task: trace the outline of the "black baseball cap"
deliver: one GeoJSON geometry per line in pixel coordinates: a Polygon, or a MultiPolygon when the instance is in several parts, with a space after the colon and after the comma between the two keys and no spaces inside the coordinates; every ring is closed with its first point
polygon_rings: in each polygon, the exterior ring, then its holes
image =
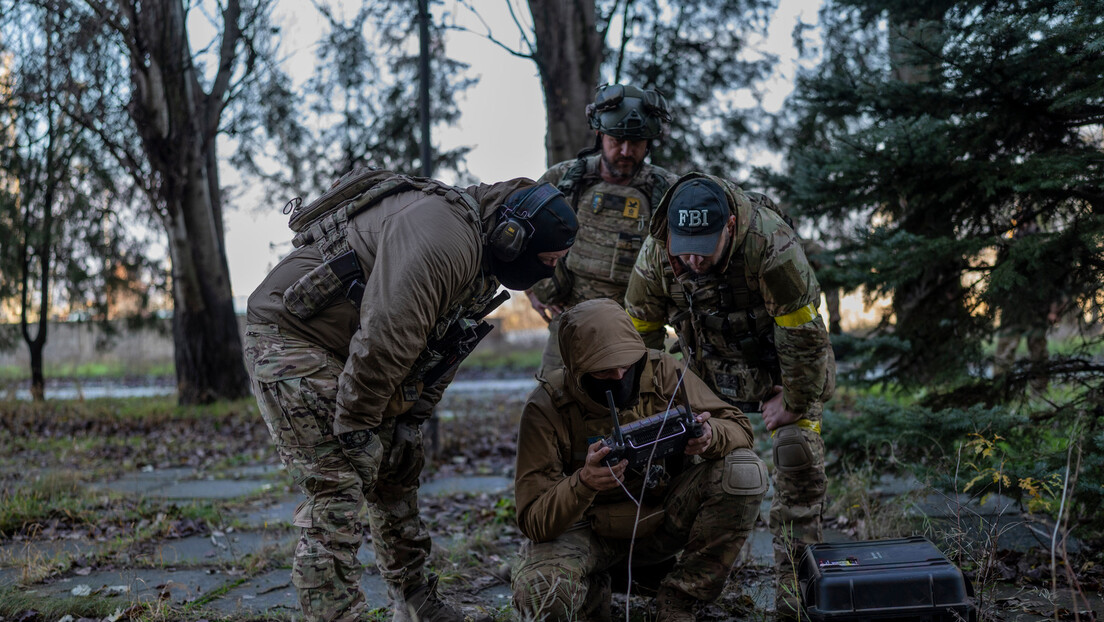
{"type": "Polygon", "coordinates": [[[728,200],[724,190],[716,183],[708,179],[696,178],[682,183],[675,188],[668,205],[669,251],[670,255],[711,255],[715,249],[730,215],[728,200]]]}

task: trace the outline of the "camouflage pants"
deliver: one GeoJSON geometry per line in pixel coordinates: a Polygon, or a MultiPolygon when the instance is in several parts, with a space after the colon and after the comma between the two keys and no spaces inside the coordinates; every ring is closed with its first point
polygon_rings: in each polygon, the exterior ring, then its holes
{"type": "Polygon", "coordinates": [[[777,581],[776,592],[779,599],[795,596],[797,592],[796,566],[808,545],[822,541],[821,521],[827,484],[824,462],[825,451],[821,435],[810,427],[819,427],[823,407],[818,403],[811,408],[808,417],[796,423],[778,428],[773,432],[774,496],[771,503],[769,524],[773,538],[774,562],[777,581]]]}
{"type": "MultiPolygon", "coordinates": [[[[356,557],[363,538],[362,514],[367,501],[361,480],[343,454],[332,430],[338,379],[344,365],[330,353],[308,342],[281,334],[274,325],[249,325],[246,330],[245,355],[255,397],[283,464],[306,498],[296,510],[293,524],[301,528],[291,575],[306,620],[356,621],[368,607],[360,585],[362,568],[356,557]]],[[[385,457],[368,511],[378,567],[389,588],[403,590],[423,582],[423,567],[431,542],[418,513],[417,494],[418,475],[424,462],[420,428],[408,417],[385,419],[378,429],[385,457]]]]}
{"type": "MultiPolygon", "coordinates": [[[[726,460],[712,460],[692,466],[672,481],[671,488],[663,502],[665,513],[663,524],[652,534],[638,540],[632,550],[633,566],[655,564],[679,555],[675,565],[661,583],[702,600],[711,601],[719,596],[743,544],[754,525],[765,488],[748,495],[733,494],[726,460]]],[[[595,603],[589,592],[608,580],[605,572],[616,564],[628,561],[631,540],[599,537],[587,523],[575,527],[548,542],[525,542],[521,550],[519,563],[513,574],[512,586],[514,606],[524,620],[587,620],[604,603],[595,603]]]]}

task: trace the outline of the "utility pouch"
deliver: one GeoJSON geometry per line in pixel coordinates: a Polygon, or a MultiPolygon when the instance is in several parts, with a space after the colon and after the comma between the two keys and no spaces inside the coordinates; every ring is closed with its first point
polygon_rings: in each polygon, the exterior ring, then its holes
{"type": "Polygon", "coordinates": [[[322,263],[302,277],[285,290],[283,297],[285,307],[293,314],[304,320],[309,319],[328,306],[346,289],[343,284],[327,263],[322,263]]]}
{"type": "Polygon", "coordinates": [[[638,509],[635,503],[630,500],[618,503],[593,506],[589,512],[589,516],[591,527],[596,534],[603,537],[622,539],[628,539],[633,538],[635,525],[635,537],[639,538],[648,536],[655,532],[663,522],[665,513],[661,506],[643,505],[639,508],[639,521],[637,521],[638,509]]]}

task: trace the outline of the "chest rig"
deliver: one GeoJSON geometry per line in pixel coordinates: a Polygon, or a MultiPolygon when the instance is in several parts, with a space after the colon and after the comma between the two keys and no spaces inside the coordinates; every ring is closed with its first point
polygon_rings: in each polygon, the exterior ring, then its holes
{"type": "Polygon", "coordinates": [[[694,368],[720,396],[746,410],[770,394],[772,386],[781,382],[781,371],[774,341],[774,320],[767,311],[764,300],[757,288],[752,288],[746,276],[741,245],[732,251],[733,255],[726,270],[698,275],[685,271],[673,277],[671,295],[675,308],[670,321],[681,336],[690,337],[694,368]]]}
{"type": "Polygon", "coordinates": [[[577,239],[565,261],[565,265],[575,278],[577,290],[588,287],[587,281],[595,282],[594,292],[581,292],[583,299],[599,295],[616,298],[623,297],[637,255],[645,237],[654,206],[658,205],[669,185],[665,177],[649,167],[649,172],[634,179],[632,185],[619,185],[603,181],[599,175],[600,155],[595,154],[578,158],[573,162],[557,186],[569,199],[579,221],[579,231],[577,239]]]}
{"type": "MultiPolygon", "coordinates": [[[[406,176],[381,169],[368,167],[357,169],[343,176],[332,188],[306,207],[301,207],[301,199],[294,199],[284,209],[290,216],[289,227],[296,233],[292,244],[297,248],[314,244],[324,261],[292,284],[284,293],[285,308],[301,319],[306,320],[343,298],[359,309],[365,288],[365,275],[347,239],[349,220],[361,212],[371,208],[387,197],[409,190],[419,190],[428,195],[440,195],[448,202],[462,204],[476,233],[483,238],[478,205],[473,198],[455,188],[430,179],[406,176]]],[[[420,354],[402,385],[404,399],[417,399],[418,383],[430,388],[460,363],[492,328],[484,318],[510,296],[507,291],[496,295],[500,284],[484,269],[477,280],[468,286],[430,331],[426,347],[420,354]]]]}

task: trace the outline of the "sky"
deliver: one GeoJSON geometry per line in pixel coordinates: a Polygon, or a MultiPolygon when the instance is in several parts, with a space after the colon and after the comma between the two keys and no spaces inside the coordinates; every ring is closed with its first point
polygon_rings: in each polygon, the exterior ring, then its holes
{"type": "MultiPolygon", "coordinates": [[[[516,57],[477,34],[452,32],[446,42],[450,56],[471,65],[471,71],[480,81],[459,98],[460,120],[454,127],[442,129],[432,137],[440,149],[463,145],[471,146],[466,165],[477,180],[491,182],[522,176],[536,178],[545,171],[545,116],[543,98],[535,65],[530,60],[516,57]]],[[[290,247],[291,233],[281,209],[290,197],[265,197],[258,192],[246,191],[227,212],[225,219],[227,251],[233,292],[239,310],[244,310],[246,298],[290,247]]],[[[791,34],[797,19],[815,24],[819,0],[781,0],[763,47],[780,57],[778,77],[770,84],[764,106],[769,110],[779,110],[791,90],[796,63],[791,34]]],[[[313,9],[298,0],[286,0],[289,5],[297,7],[285,23],[283,49],[291,55],[292,72],[309,72],[314,53],[312,46],[322,28],[313,9]]],[[[498,38],[513,42],[516,30],[506,10],[505,2],[480,2],[483,17],[498,38]]],[[[451,10],[462,13],[456,2],[447,2],[451,10]]],[[[223,178],[237,179],[231,172],[223,178]]],[[[442,181],[455,182],[442,174],[442,181]]],[[[525,2],[514,2],[524,8],[525,2]]],[[[303,197],[307,203],[314,197],[303,197]]]]}

